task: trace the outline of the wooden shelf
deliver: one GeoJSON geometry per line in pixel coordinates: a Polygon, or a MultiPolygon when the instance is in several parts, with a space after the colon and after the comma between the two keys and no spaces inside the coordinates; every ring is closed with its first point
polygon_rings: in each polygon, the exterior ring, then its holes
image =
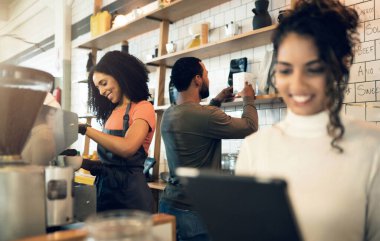
{"type": "MultiPolygon", "coordinates": [[[[275,94],[270,94],[268,95],[262,95],[256,96],[255,104],[267,104],[278,103],[282,102],[282,98],[275,94]]],[[[243,104],[243,102],[242,98],[236,98],[234,101],[230,102],[224,102],[221,107],[228,107],[235,106],[239,106],[243,104]]],[[[155,111],[158,112],[164,111],[171,106],[170,105],[170,104],[166,105],[160,106],[155,107],[155,111]]],[[[210,103],[206,102],[202,102],[199,104],[203,105],[207,105],[210,103]]]]}
{"type": "Polygon", "coordinates": [[[148,182],[148,186],[152,189],[160,190],[164,190],[166,186],[166,182],[165,184],[164,182],[160,180],[158,181],[152,182],[148,182]]]}
{"type": "Polygon", "coordinates": [[[83,80],[82,80],[74,82],[74,83],[78,83],[78,84],[82,83],[86,83],[87,85],[88,81],[89,80],[85,79],[83,80]]]}
{"type": "Polygon", "coordinates": [[[202,59],[209,58],[237,51],[255,47],[262,46],[271,42],[271,37],[276,25],[273,25],[256,30],[253,30],[242,34],[220,40],[220,41],[203,45],[189,49],[187,49],[169,54],[164,55],[153,59],[146,62],[147,65],[157,66],[162,65],[169,66],[169,67],[174,65],[175,61],[182,57],[191,56],[196,57],[202,59]]]}
{"type": "Polygon", "coordinates": [[[100,50],[139,35],[159,28],[161,20],[167,20],[170,22],[174,22],[187,17],[211,8],[213,7],[229,1],[230,0],[177,0],[165,7],[156,10],[151,13],[144,15],[131,22],[126,25],[113,29],[100,35],[80,43],[74,47],[100,50]]]}
{"type": "Polygon", "coordinates": [[[96,116],[94,114],[88,113],[87,114],[79,115],[78,118],[96,118],[96,116]]]}
{"type": "MultiPolygon", "coordinates": [[[[16,240],[18,241],[79,241],[94,240],[88,237],[88,230],[84,228],[80,227],[82,223],[77,223],[78,225],[77,229],[64,230],[56,231],[52,233],[35,236],[28,237],[21,239],[16,240]]],[[[167,232],[166,229],[162,229],[160,225],[164,225],[168,224],[171,225],[171,233],[169,233],[173,238],[169,240],[175,240],[175,217],[171,215],[163,213],[156,213],[151,215],[153,225],[152,229],[154,233],[163,233],[167,232]]],[[[164,240],[160,238],[159,240],[164,240]]],[[[164,239],[167,240],[169,239],[164,239]]]]}

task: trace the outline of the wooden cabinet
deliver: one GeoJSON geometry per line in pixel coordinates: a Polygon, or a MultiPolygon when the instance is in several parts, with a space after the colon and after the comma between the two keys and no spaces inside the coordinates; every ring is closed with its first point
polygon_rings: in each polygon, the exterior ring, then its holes
{"type": "MultiPolygon", "coordinates": [[[[274,25],[240,34],[235,36],[223,39],[216,42],[212,42],[196,47],[175,52],[170,54],[166,54],[165,44],[168,42],[169,28],[169,24],[224,3],[230,0],[175,0],[169,5],[142,16],[124,26],[118,27],[98,36],[82,42],[74,47],[92,49],[96,54],[96,50],[100,50],[149,31],[160,28],[159,35],[158,57],[146,62],[146,64],[152,67],[157,73],[158,79],[156,89],[156,96],[154,105],[157,113],[157,127],[155,136],[154,151],[154,157],[157,161],[153,174],[154,178],[158,179],[161,142],[160,124],[163,111],[169,106],[164,103],[166,68],[172,66],[177,59],[186,56],[193,56],[202,59],[209,58],[236,51],[252,48],[270,43],[270,37],[276,26],[274,25]]],[[[280,100],[276,95],[266,95],[264,96],[257,96],[257,103],[271,103],[280,100]]],[[[240,100],[225,105],[238,105],[242,101],[240,100]]],[[[96,0],[96,5],[99,5],[100,0],[96,0]]]]}

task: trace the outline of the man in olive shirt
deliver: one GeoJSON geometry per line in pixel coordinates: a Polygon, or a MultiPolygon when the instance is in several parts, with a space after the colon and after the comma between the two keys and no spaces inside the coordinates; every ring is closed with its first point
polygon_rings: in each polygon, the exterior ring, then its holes
{"type": "Polygon", "coordinates": [[[180,167],[193,167],[198,168],[221,169],[221,139],[241,139],[258,130],[258,122],[257,111],[254,105],[255,94],[252,86],[247,84],[240,94],[243,98],[243,112],[241,118],[233,118],[218,108],[225,99],[232,96],[232,88],[226,88],[211,101],[210,106],[200,106],[201,99],[207,98],[209,94],[209,82],[207,70],[201,60],[193,57],[186,57],[178,60],[173,66],[171,80],[178,91],[177,105],[172,106],[165,111],[162,118],[161,131],[165,145],[170,174],[169,182],[161,197],[159,211],[177,216],[177,240],[181,241],[196,240],[209,240],[206,229],[199,218],[197,213],[193,211],[192,206],[184,192],[183,188],[175,174],[175,168],[180,167]]]}

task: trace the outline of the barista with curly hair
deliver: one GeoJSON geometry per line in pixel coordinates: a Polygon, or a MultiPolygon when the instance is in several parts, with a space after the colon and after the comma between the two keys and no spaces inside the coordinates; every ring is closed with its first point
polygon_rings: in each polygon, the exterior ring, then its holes
{"type": "Polygon", "coordinates": [[[100,162],[84,160],[82,168],[89,170],[96,176],[97,198],[97,211],[103,211],[113,209],[137,209],[151,212],[153,208],[153,197],[143,174],[143,167],[155,129],[155,114],[153,106],[147,100],[150,95],[148,89],[148,71],[142,62],[133,56],[119,51],[113,51],[107,53],[92,70],[89,76],[88,101],[91,109],[100,123],[104,124],[103,132],[81,124],[78,132],[84,134],[97,143],[100,162]]]}

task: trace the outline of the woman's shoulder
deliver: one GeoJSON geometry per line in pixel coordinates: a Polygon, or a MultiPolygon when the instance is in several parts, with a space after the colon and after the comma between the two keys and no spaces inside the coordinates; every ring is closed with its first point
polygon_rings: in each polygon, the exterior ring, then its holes
{"type": "Polygon", "coordinates": [[[343,120],[343,124],[345,128],[345,132],[343,138],[349,143],[354,143],[361,148],[364,148],[367,152],[371,150],[379,150],[380,142],[380,127],[374,123],[372,123],[361,120],[350,118],[345,117],[343,120]]]}
{"type": "Polygon", "coordinates": [[[380,125],[376,125],[376,123],[374,123],[350,117],[344,117],[343,120],[343,124],[348,131],[362,132],[368,134],[372,133],[372,134],[376,135],[380,135],[380,125]]]}
{"type": "Polygon", "coordinates": [[[143,101],[135,102],[133,103],[137,106],[151,106],[153,109],[153,107],[152,103],[146,100],[141,100],[143,101]]]}
{"type": "Polygon", "coordinates": [[[343,118],[343,124],[344,124],[347,135],[358,137],[362,136],[365,137],[372,137],[376,138],[379,142],[380,144],[380,126],[373,123],[368,122],[348,117],[343,118]]]}
{"type": "Polygon", "coordinates": [[[208,117],[214,113],[215,111],[219,111],[222,112],[221,110],[217,110],[217,108],[215,107],[210,106],[206,106],[195,103],[185,103],[183,104],[170,106],[165,112],[168,114],[169,113],[177,113],[175,114],[181,113],[182,115],[186,115],[194,117],[199,117],[203,116],[208,117]]]}
{"type": "Polygon", "coordinates": [[[275,123],[274,125],[266,127],[264,126],[259,127],[259,129],[258,131],[251,134],[245,138],[247,142],[253,143],[254,142],[262,143],[270,137],[274,137],[273,136],[278,134],[279,133],[279,129],[277,125],[275,123]]]}
{"type": "Polygon", "coordinates": [[[131,107],[136,110],[140,110],[153,111],[154,113],[154,108],[152,104],[150,104],[152,103],[146,100],[142,100],[142,101],[132,103],[135,105],[131,107]]]}

